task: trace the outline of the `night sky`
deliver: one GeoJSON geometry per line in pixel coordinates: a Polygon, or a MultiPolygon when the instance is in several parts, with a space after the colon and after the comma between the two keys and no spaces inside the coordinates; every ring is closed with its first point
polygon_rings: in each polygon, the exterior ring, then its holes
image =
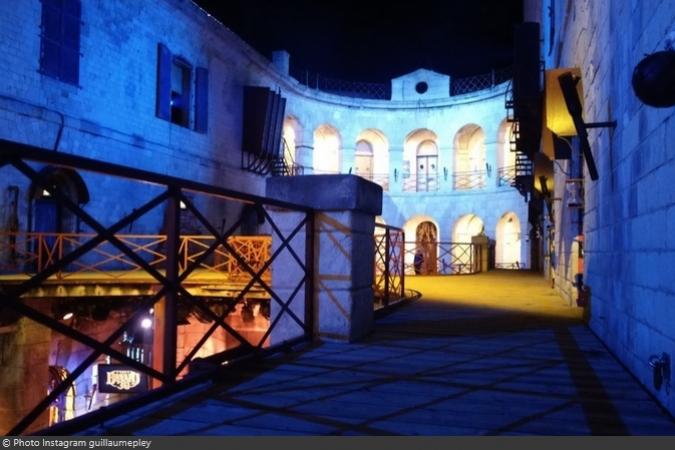
{"type": "Polygon", "coordinates": [[[366,81],[384,81],[421,67],[452,75],[456,77],[484,73],[491,69],[509,66],[512,60],[512,27],[522,20],[522,0],[420,0],[408,2],[391,1],[386,3],[349,0],[338,2],[325,2],[318,0],[295,0],[291,1],[267,0],[196,0],[196,2],[264,55],[270,57],[272,50],[285,49],[291,53],[291,65],[337,78],[366,81]]]}

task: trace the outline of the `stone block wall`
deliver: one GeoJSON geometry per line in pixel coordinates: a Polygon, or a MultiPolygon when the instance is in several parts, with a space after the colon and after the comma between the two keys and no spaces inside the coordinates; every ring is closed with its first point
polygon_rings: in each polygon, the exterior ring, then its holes
{"type": "MultiPolygon", "coordinates": [[[[553,24],[547,12],[542,18],[546,67],[580,67],[584,88],[584,112],[586,122],[617,120],[617,129],[589,130],[589,139],[601,178],[594,182],[585,176],[585,212],[583,217],[585,241],[585,281],[591,289],[590,326],[613,352],[671,413],[675,412],[675,391],[663,388],[657,391],[652,382],[653,374],[648,362],[650,355],[665,353],[675,356],[675,209],[675,108],[655,108],[641,104],[630,87],[633,68],[645,55],[665,49],[667,36],[675,31],[675,3],[665,0],[639,1],[567,1],[543,1],[541,11],[554,7],[553,24]]],[[[568,242],[576,232],[575,226],[558,217],[556,221],[556,234],[568,242]]],[[[562,258],[558,267],[559,278],[572,271],[567,258],[562,258]]],[[[557,169],[556,192],[566,176],[557,169]]]]}

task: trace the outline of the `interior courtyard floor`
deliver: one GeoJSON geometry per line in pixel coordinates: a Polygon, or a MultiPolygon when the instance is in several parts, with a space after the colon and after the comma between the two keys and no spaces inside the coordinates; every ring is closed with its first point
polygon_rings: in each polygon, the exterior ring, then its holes
{"type": "Polygon", "coordinates": [[[583,322],[582,309],[568,306],[541,276],[523,271],[495,271],[483,274],[463,276],[407,277],[405,286],[423,292],[423,297],[377,320],[374,332],[365,340],[353,344],[329,342],[318,343],[296,353],[284,354],[237,368],[215,380],[124,414],[88,430],[84,434],[141,435],[460,435],[580,435],[675,434],[675,422],[609,352],[583,322]]]}

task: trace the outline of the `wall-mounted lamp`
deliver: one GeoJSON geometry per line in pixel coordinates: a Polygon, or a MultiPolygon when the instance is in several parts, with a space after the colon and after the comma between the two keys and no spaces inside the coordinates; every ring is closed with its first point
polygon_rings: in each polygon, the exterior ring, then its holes
{"type": "Polygon", "coordinates": [[[588,170],[591,179],[594,181],[598,179],[598,174],[597,169],[588,139],[587,130],[593,128],[616,127],[617,121],[611,121],[591,123],[587,123],[583,120],[582,115],[583,109],[576,86],[579,82],[581,78],[575,76],[570,72],[566,72],[558,77],[559,84],[562,92],[567,109],[573,121],[574,127],[579,138],[580,145],[588,170]]]}
{"type": "Polygon", "coordinates": [[[491,176],[492,167],[491,164],[490,164],[486,162],[485,165],[485,167],[487,174],[488,177],[492,177],[491,176]]]}
{"type": "Polygon", "coordinates": [[[583,191],[583,179],[567,179],[566,182],[566,189],[568,194],[567,201],[567,206],[571,208],[584,208],[583,191]]]}
{"type": "Polygon", "coordinates": [[[443,170],[444,176],[444,180],[447,181],[448,177],[448,171],[447,167],[444,167],[443,170]]]}
{"type": "Polygon", "coordinates": [[[675,42],[670,42],[670,45],[663,51],[656,52],[643,58],[634,69],[632,77],[632,87],[637,97],[644,103],[653,107],[667,108],[675,105],[675,83],[672,82],[675,77],[675,42]]]}

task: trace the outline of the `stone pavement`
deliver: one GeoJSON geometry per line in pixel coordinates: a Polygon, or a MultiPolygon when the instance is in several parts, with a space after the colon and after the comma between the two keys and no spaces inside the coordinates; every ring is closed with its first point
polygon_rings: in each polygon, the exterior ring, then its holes
{"type": "Polygon", "coordinates": [[[474,276],[409,278],[407,286],[423,291],[423,299],[400,308],[378,321],[374,334],[358,344],[321,343],[294,354],[278,356],[257,364],[245,366],[222,378],[132,412],[85,431],[89,434],[140,435],[319,435],[589,435],[662,434],[675,435],[675,423],[583,324],[580,309],[567,307],[539,275],[498,271],[474,276]]]}

